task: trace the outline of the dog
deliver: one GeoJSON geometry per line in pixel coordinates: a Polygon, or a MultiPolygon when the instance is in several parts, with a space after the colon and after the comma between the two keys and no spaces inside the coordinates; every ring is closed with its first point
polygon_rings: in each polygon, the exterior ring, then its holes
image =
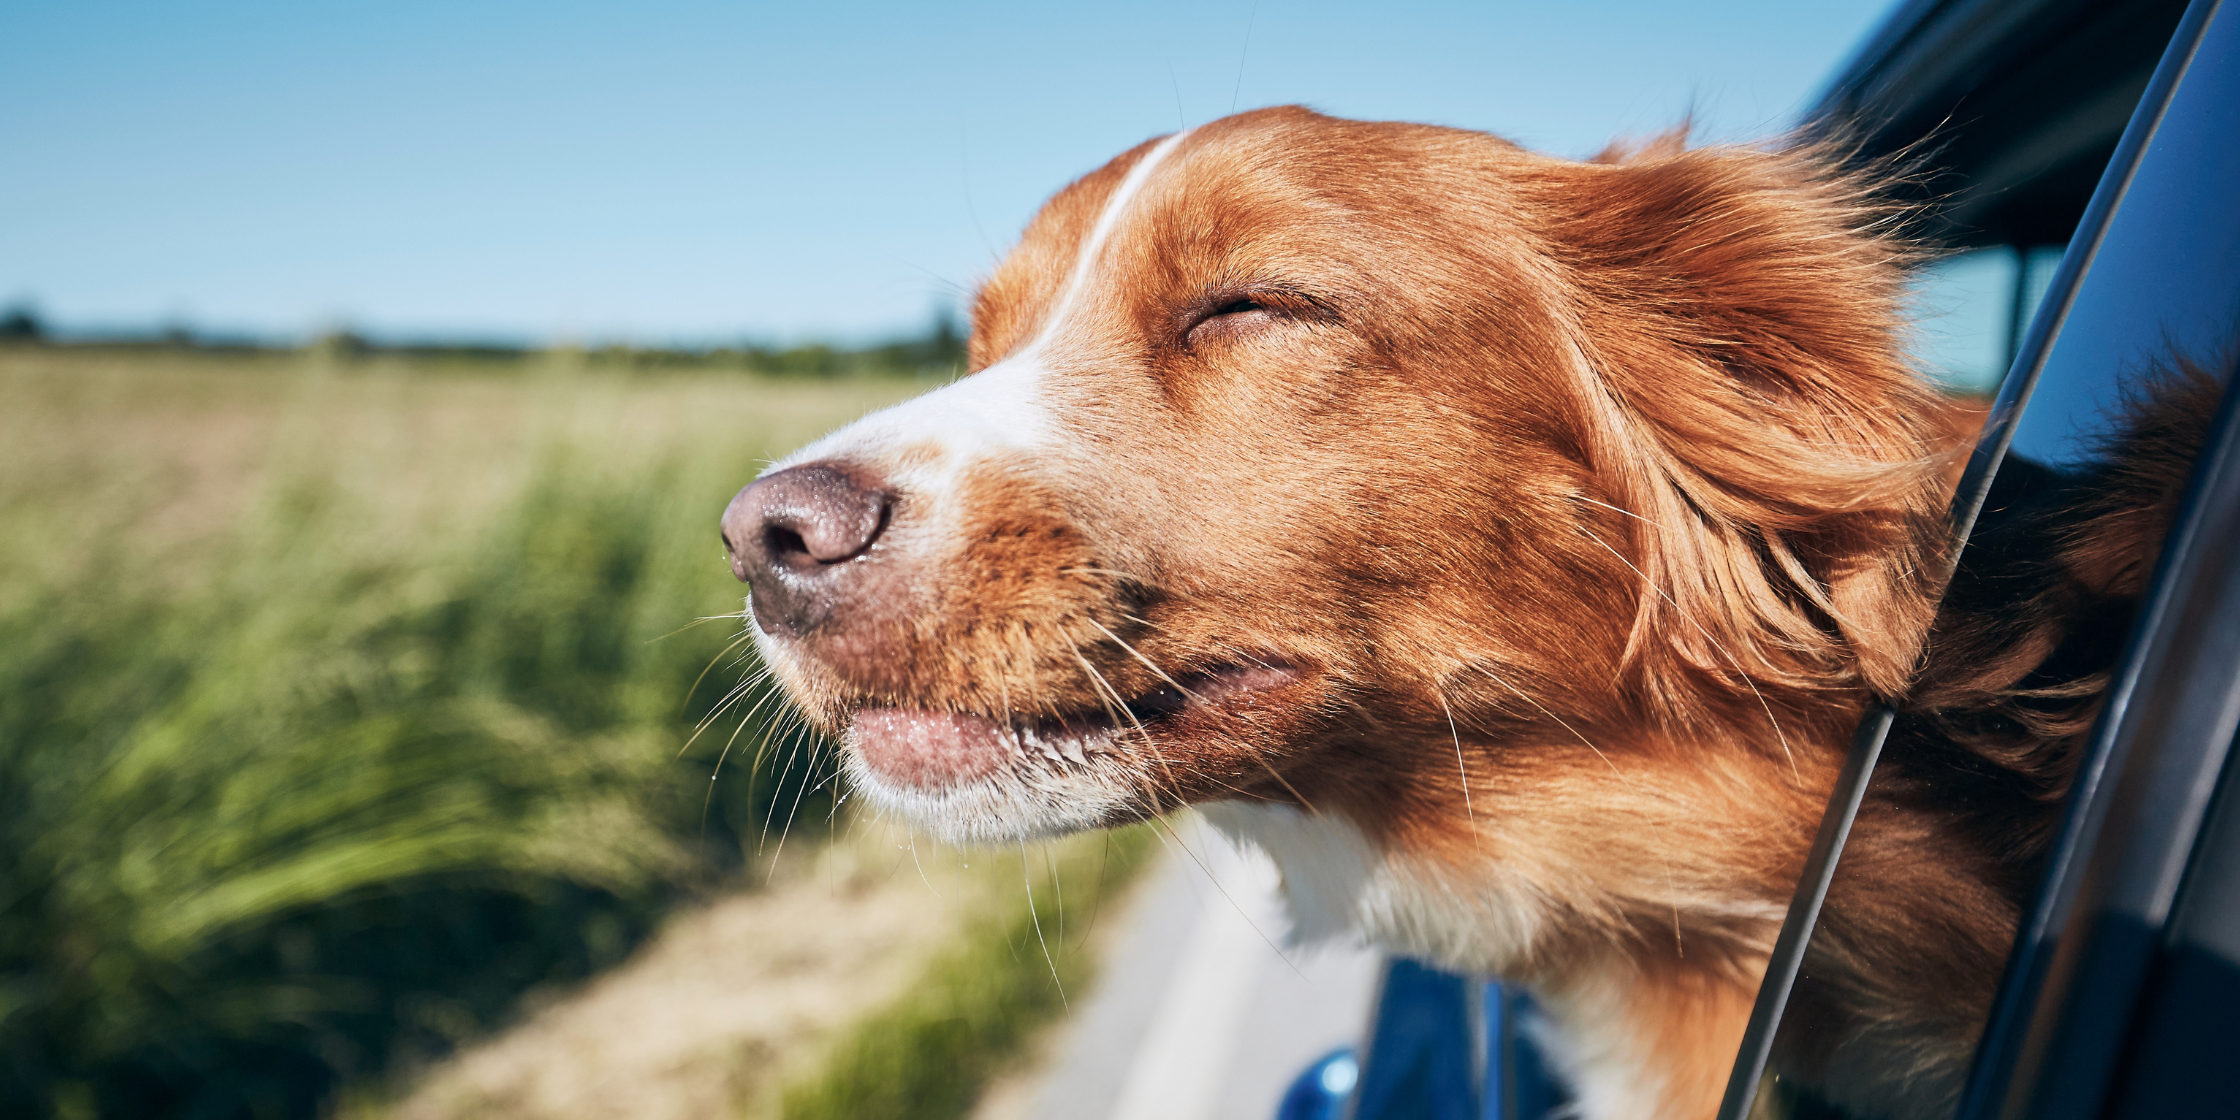
{"type": "Polygon", "coordinates": [[[1854,726],[1873,697],[1932,696],[1906,710],[1889,783],[1878,781],[1806,970],[1830,980],[1797,1011],[1825,1028],[1776,1054],[1777,1067],[1862,1115],[1906,1115],[1954,1096],[2019,909],[2065,754],[2042,744],[2069,734],[2090,689],[2066,694],[2063,723],[1967,724],[1956,712],[2030,708],[2032,652],[2061,645],[2059,620],[1999,621],[2075,591],[2060,565],[1947,610],[1971,639],[1923,653],[1953,549],[1944,517],[1963,423],[1906,359],[1907,266],[1920,256],[1874,183],[1823,146],[1686,148],[1673,138],[1579,162],[1535,154],[1487,134],[1276,109],[1244,113],[1143,143],[1056,193],[976,294],[966,377],[804,447],[737,494],[721,521],[763,661],[814,724],[841,740],[852,786],[881,810],[952,842],[1009,842],[1137,821],[1187,805],[1279,866],[1296,940],[1351,939],[1528,987],[1546,1011],[1546,1044],[1589,1120],[1713,1116],[1778,927],[1854,726]],[[1966,757],[1986,797],[1967,804],[1915,788],[1966,757]]]}

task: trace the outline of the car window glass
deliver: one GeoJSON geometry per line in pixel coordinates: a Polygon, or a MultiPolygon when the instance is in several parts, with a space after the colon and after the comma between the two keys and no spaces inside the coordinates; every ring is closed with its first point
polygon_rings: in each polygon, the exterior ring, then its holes
{"type": "MultiPolygon", "coordinates": [[[[1949,1115],[2010,946],[1965,935],[1970,910],[2006,911],[2002,925],[2011,931],[2016,913],[2027,913],[2043,871],[2013,851],[2041,851],[2059,824],[2060,787],[2009,789],[2018,779],[1979,756],[1938,754],[1939,728],[1981,735],[1986,743],[2007,732],[1988,720],[2042,716],[2074,748],[2087,739],[2095,664],[2114,661],[2125,640],[2127,597],[2107,580],[2095,594],[2030,601],[2067,604],[2071,615],[2034,631],[2058,638],[2035,669],[2014,681],[2011,690],[2038,691],[1997,712],[1946,711],[1919,696],[1905,704],[1839,864],[1825,909],[1773,1044],[1774,1069],[1821,1069],[1810,1093],[1790,1083],[1760,1095],[1756,1114],[1796,1118],[1848,1115],[1844,1099],[1910,1099],[1908,1115],[1949,1115]],[[2001,838],[1990,833],[2032,798],[2050,808],[2032,818],[2040,833],[2005,835],[2009,850],[1985,855],[2001,838]],[[1884,982],[1877,991],[1815,973],[1812,964],[1840,957],[1884,982]],[[1847,1056],[1911,1048],[1909,1060],[1860,1070],[1847,1056]],[[1942,873],[1968,860],[2011,870],[1975,876],[1942,873]],[[1983,900],[1950,896],[1988,875],[1996,888],[1983,900]],[[1965,843],[1936,823],[1979,816],[1965,843]]],[[[2088,262],[2063,321],[2058,306],[2038,309],[2053,340],[2013,431],[2013,444],[1952,588],[1950,604],[2018,597],[2049,566],[2075,567],[2056,555],[2058,536],[2015,528],[2051,511],[2077,507],[2120,482],[2106,467],[2111,447],[2149,423],[2161,408],[2205,420],[2240,348],[2240,51],[2212,48],[2240,38],[2212,27],[2088,262]]],[[[2030,253],[2008,253],[2006,265],[1952,263],[1982,270],[1979,285],[2003,282],[2033,303],[2030,253]]],[[[1953,303],[1996,302],[1981,293],[1953,297],[1953,303]]],[[[2152,572],[2152,555],[2136,559],[2139,572],[2152,572]]],[[[1950,630],[1931,636],[1932,658],[1950,630]]]]}
{"type": "Polygon", "coordinates": [[[1935,260],[1918,269],[1914,284],[1914,356],[1920,370],[1945,390],[1964,397],[1993,397],[2016,352],[2029,315],[2041,300],[2064,247],[2060,245],[2018,246],[2000,245],[1967,249],[1935,260]]]}

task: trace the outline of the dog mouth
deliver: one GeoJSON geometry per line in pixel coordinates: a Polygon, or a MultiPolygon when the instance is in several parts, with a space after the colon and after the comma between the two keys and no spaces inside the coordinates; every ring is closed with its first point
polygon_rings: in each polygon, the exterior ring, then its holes
{"type": "Polygon", "coordinates": [[[1269,694],[1299,682],[1303,675],[1298,667],[1279,661],[1256,661],[1249,664],[1223,664],[1175,677],[1148,693],[1096,710],[1049,716],[998,715],[907,707],[866,707],[856,711],[847,728],[847,743],[872,777],[925,793],[965,785],[1017,765],[1081,766],[1142,747],[1147,736],[1177,733],[1201,717],[1240,714],[1268,701],[1269,694]]]}

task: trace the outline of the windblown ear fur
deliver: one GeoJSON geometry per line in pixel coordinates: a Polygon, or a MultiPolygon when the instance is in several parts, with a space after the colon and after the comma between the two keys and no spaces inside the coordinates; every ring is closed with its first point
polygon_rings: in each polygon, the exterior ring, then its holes
{"type": "Polygon", "coordinates": [[[1542,197],[1570,304],[1583,448],[1605,493],[1588,496],[1626,511],[1626,540],[1607,541],[1644,580],[1625,659],[1646,701],[1668,719],[1718,719],[1714,697],[1809,706],[1834,689],[1860,685],[1893,696],[1906,684],[1926,624],[1946,496],[1933,416],[1944,404],[1908,368],[1902,335],[1905,263],[1913,250],[1891,232],[1901,214],[1876,200],[1872,183],[1837,171],[1827,150],[1715,147],[1684,151],[1659,143],[1618,164],[1565,164],[1553,170],[1542,197]]]}
{"type": "MultiPolygon", "coordinates": [[[[2088,459],[2057,476],[2011,459],[1993,492],[1994,515],[1980,523],[1971,546],[1970,571],[1954,582],[1940,609],[1921,677],[1904,707],[1895,744],[1925,757],[1954,744],[1996,765],[1996,769],[1947,765],[1937,770],[1946,791],[1986,773],[2021,782],[2042,805],[2053,806],[2068,789],[2084,735],[2097,715],[2116,656],[2225,390],[2208,365],[2177,354],[2126,380],[2123,399],[2088,459]]],[[[1981,796],[1959,799],[1963,811],[2005,802],[1981,796]]],[[[2050,831],[2012,848],[2042,850],[2050,831]]],[[[2013,828],[2012,814],[1992,822],[1995,828],[2013,828]]],[[[2048,831],[2050,816],[2031,822],[2048,831]]]]}

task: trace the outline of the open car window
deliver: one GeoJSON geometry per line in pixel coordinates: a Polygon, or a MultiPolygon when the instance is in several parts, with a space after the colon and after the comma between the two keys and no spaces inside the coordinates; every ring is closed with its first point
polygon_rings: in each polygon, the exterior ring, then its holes
{"type": "Polygon", "coordinates": [[[1922,1083],[1911,1115],[1968,1117],[2176,1115],[2206,1069],[2173,1056],[2240,1027],[2240,1004],[2201,999],[2211,989],[2240,994],[2240,957],[2225,916],[2240,908],[2232,887],[2240,810],[2218,810],[2216,795],[2233,732],[2240,633],[2231,403],[2221,403],[2240,341],[2240,115],[2240,10],[2200,0],[2177,26],[2035,311],[1954,505],[1955,525],[1975,531],[1962,555],[1927,657],[1953,656],[1971,599],[2019,594],[2011,585],[2053,561],[2034,553],[2026,524],[2047,509],[2093,503],[2117,485],[2108,450],[2178,409],[2209,431],[2158,554],[2135,558],[2140,585],[2124,593],[2066,599],[2062,647],[2003,701],[2005,714],[1957,713],[1949,696],[1903,696],[1869,714],[1813,852],[1731,1083],[1723,1116],[1846,1116],[1839,1102],[1797,1093],[1766,1070],[1808,1067],[1849,1043],[1878,997],[1814,975],[1810,961],[1839,955],[1943,974],[1988,993],[1989,1023],[1919,1023],[1891,1014],[1872,1029],[1918,1031],[1920,1069],[1878,1071],[1894,1085],[1922,1083]],[[2076,766],[2038,794],[2059,809],[2005,961],[1938,959],[1939,946],[1891,943],[1899,924],[1821,920],[1821,903],[1892,860],[1934,861],[1946,853],[1909,850],[1903,803],[1940,800],[1964,814],[1972,785],[2011,779],[1928,757],[1920,743],[1974,735],[1996,744],[1993,714],[2069,745],[2076,766]],[[1922,1068],[1967,1069],[1959,1103],[1922,1068]]]}

